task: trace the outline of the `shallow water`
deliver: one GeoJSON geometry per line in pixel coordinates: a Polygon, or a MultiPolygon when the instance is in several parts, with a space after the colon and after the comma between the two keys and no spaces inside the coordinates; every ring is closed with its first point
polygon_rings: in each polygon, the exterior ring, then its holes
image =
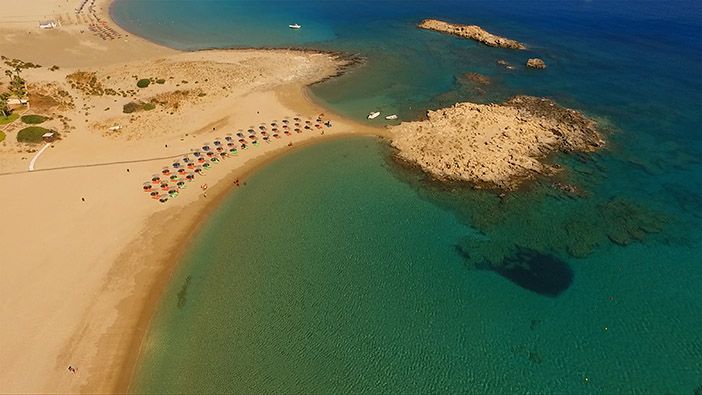
{"type": "Polygon", "coordinates": [[[608,132],[609,148],[594,155],[554,156],[566,169],[556,180],[540,179],[521,191],[502,198],[493,193],[433,183],[414,170],[396,167],[385,144],[367,139],[339,140],[303,150],[275,162],[250,179],[248,186],[234,193],[203,232],[167,294],[154,325],[135,391],[327,392],[431,391],[444,392],[690,393],[702,383],[702,299],[697,291],[702,283],[702,162],[702,78],[702,5],[694,1],[476,2],[197,1],[117,0],[113,16],[127,29],[180,49],[239,46],[300,46],[358,54],[367,61],[349,74],[312,87],[316,99],[359,121],[372,109],[398,113],[403,120],[421,117],[426,109],[442,107],[461,100],[488,102],[519,94],[545,95],[599,119],[608,132]],[[528,52],[498,49],[413,27],[424,16],[479,24],[492,31],[527,43],[528,52]],[[541,72],[520,66],[533,55],[543,58],[550,67],[541,72]],[[482,87],[460,77],[469,71],[489,76],[491,83],[482,87]],[[554,181],[576,185],[580,193],[574,197],[554,188],[554,181]],[[502,58],[518,67],[508,71],[495,63],[502,58]],[[304,26],[299,32],[286,28],[293,21],[304,26]],[[187,291],[177,296],[190,275],[187,291]]]}

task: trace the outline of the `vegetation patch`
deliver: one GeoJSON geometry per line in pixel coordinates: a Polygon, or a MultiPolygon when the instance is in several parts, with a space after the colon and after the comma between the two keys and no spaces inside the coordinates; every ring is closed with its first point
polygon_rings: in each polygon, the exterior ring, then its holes
{"type": "Polygon", "coordinates": [[[98,80],[95,72],[90,72],[78,71],[67,76],[66,78],[73,89],[77,89],[81,91],[86,95],[101,96],[104,94],[104,89],[102,85],[98,80]]]}
{"type": "Polygon", "coordinates": [[[33,115],[25,115],[21,117],[21,121],[26,124],[40,124],[44,122],[50,118],[44,116],[32,114],[33,115]]]}
{"type": "Polygon", "coordinates": [[[157,79],[155,82],[158,84],[163,84],[167,81],[166,80],[161,78],[162,79],[157,79]]]}
{"type": "Polygon", "coordinates": [[[4,141],[6,137],[5,133],[1,131],[0,132],[0,142],[4,141]]]}
{"type": "Polygon", "coordinates": [[[149,86],[151,82],[150,79],[140,79],[137,83],[137,87],[141,88],[145,88],[149,86]]]}
{"type": "Polygon", "coordinates": [[[46,133],[53,132],[53,131],[42,127],[36,126],[31,126],[20,130],[17,134],[17,141],[24,143],[41,143],[43,140],[42,136],[46,133]]]}
{"type": "Polygon", "coordinates": [[[128,114],[140,111],[147,111],[155,109],[156,106],[155,103],[149,102],[129,102],[123,106],[123,112],[128,114]]]}
{"type": "Polygon", "coordinates": [[[0,113],[0,125],[3,125],[8,124],[14,121],[18,118],[19,118],[19,114],[17,113],[13,113],[7,116],[2,116],[0,113]]]}

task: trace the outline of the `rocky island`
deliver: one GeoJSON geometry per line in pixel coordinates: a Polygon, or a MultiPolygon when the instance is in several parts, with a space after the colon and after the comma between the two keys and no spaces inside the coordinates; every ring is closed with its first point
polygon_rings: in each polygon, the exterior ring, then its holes
{"type": "Polygon", "coordinates": [[[398,150],[397,156],[400,160],[417,165],[425,172],[440,180],[465,181],[479,187],[512,190],[516,188],[525,180],[540,174],[548,175],[555,171],[555,167],[545,162],[547,155],[556,152],[592,152],[604,146],[604,139],[598,131],[596,123],[577,111],[561,107],[549,99],[526,96],[516,96],[501,104],[478,104],[467,102],[457,104],[451,107],[428,112],[427,121],[405,122],[390,128],[392,146],[398,150]]]}
{"type": "Polygon", "coordinates": [[[542,59],[538,58],[529,58],[525,66],[536,69],[543,69],[547,68],[545,63],[542,59]]]}
{"type": "Polygon", "coordinates": [[[434,19],[425,19],[418,24],[419,28],[455,35],[460,37],[474,40],[489,46],[502,48],[517,49],[526,49],[524,45],[514,40],[492,34],[488,32],[479,26],[473,25],[454,24],[434,19]]]}

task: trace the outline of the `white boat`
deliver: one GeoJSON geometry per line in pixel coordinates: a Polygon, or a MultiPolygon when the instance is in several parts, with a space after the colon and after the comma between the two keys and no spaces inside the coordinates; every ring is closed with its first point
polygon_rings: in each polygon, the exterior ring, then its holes
{"type": "Polygon", "coordinates": [[[294,29],[300,29],[302,26],[296,23],[295,24],[291,24],[290,23],[289,28],[294,29]]]}
{"type": "Polygon", "coordinates": [[[395,120],[399,117],[395,114],[391,114],[393,115],[389,115],[384,118],[387,120],[395,120]]]}
{"type": "Polygon", "coordinates": [[[381,113],[379,112],[371,112],[368,116],[367,118],[370,119],[374,119],[378,117],[381,113]]]}

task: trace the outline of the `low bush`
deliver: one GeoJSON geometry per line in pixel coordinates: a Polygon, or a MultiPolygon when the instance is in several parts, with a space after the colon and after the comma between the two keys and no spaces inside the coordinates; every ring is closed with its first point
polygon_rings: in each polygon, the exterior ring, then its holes
{"type": "Polygon", "coordinates": [[[0,132],[0,142],[4,141],[6,137],[5,133],[1,131],[0,132]]]}
{"type": "Polygon", "coordinates": [[[140,102],[129,102],[123,106],[123,113],[127,113],[127,114],[139,111],[147,111],[155,109],[156,107],[155,103],[147,102],[148,103],[140,102]]]}
{"type": "Polygon", "coordinates": [[[151,82],[149,79],[140,79],[137,83],[137,87],[141,88],[145,88],[149,86],[151,82]]]}

